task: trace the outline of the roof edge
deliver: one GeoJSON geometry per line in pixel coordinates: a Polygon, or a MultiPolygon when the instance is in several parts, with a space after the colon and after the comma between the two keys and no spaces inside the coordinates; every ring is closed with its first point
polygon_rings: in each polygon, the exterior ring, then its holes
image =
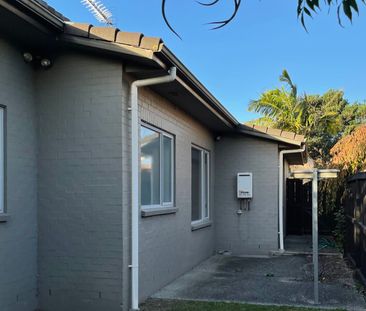
{"type": "Polygon", "coordinates": [[[179,59],[165,44],[163,44],[161,50],[154,53],[159,60],[164,61],[164,59],[161,59],[161,56],[165,57],[172,65],[176,66],[179,71],[184,75],[187,80],[191,82],[193,86],[201,92],[211,103],[214,109],[215,108],[233,127],[237,127],[240,123],[214,96],[196,77],[179,59]]]}
{"type": "Polygon", "coordinates": [[[237,130],[241,133],[246,134],[252,136],[259,137],[265,139],[271,140],[273,141],[280,142],[298,147],[300,147],[305,144],[305,141],[298,141],[291,139],[288,138],[275,136],[270,134],[264,133],[258,131],[248,130],[244,128],[240,128],[237,130]]]}
{"type": "Polygon", "coordinates": [[[50,10],[50,6],[49,8],[42,4],[38,1],[34,0],[15,0],[16,4],[20,5],[21,6],[27,10],[31,12],[46,22],[61,31],[63,31],[64,26],[64,22],[68,19],[65,17],[60,13],[59,12],[60,16],[56,15],[50,10]]]}

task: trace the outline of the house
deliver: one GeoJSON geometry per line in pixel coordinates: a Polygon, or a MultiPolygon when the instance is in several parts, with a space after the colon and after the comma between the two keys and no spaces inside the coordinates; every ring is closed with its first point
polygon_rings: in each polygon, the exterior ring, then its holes
{"type": "Polygon", "coordinates": [[[284,224],[283,208],[284,178],[288,164],[302,164],[304,156],[304,137],[288,132],[240,124],[159,39],[115,29],[72,22],[40,0],[0,1],[0,293],[0,311],[59,310],[123,310],[136,309],[138,303],[216,252],[225,251],[240,255],[264,255],[283,248],[284,224]],[[237,200],[237,173],[252,173],[252,200],[237,200]]]}

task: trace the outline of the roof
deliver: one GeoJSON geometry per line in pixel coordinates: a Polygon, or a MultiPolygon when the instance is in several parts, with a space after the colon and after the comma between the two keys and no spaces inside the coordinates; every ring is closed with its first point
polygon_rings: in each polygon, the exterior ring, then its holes
{"type": "MultiPolygon", "coordinates": [[[[61,19],[65,21],[69,21],[69,19],[63,15],[63,14],[59,12],[54,8],[44,1],[42,0],[33,0],[33,1],[34,2],[38,4],[54,15],[61,19]]],[[[17,0],[23,2],[32,2],[32,1],[17,0]]]]}
{"type": "MultiPolygon", "coordinates": [[[[283,142],[292,145],[299,146],[305,142],[303,135],[262,127],[243,125],[238,122],[230,113],[185,66],[165,45],[162,39],[157,37],[150,37],[138,32],[126,32],[113,27],[100,27],[85,23],[78,23],[72,22],[62,14],[50,6],[44,0],[15,0],[17,4],[28,10],[26,14],[33,15],[57,29],[57,42],[62,42],[104,52],[108,52],[129,57],[134,61],[138,61],[144,65],[148,64],[165,71],[174,65],[177,69],[177,76],[175,89],[170,89],[166,84],[158,87],[175,103],[180,99],[171,95],[179,91],[189,92],[191,97],[187,102],[187,97],[181,96],[181,106],[193,115],[197,113],[204,122],[221,122],[221,129],[232,130],[278,142],[283,142]]],[[[144,78],[146,71],[132,73],[138,78],[144,78]]],[[[8,1],[13,4],[14,0],[8,1]]]]}
{"type": "Polygon", "coordinates": [[[268,127],[250,124],[243,124],[242,127],[242,131],[250,134],[251,133],[259,135],[264,135],[268,137],[269,138],[282,142],[296,145],[300,146],[306,142],[305,136],[304,135],[300,135],[296,133],[268,127]]]}
{"type": "Polygon", "coordinates": [[[90,24],[82,23],[66,22],[64,32],[66,34],[80,37],[85,38],[105,41],[110,42],[117,44],[125,45],[143,49],[152,51],[153,52],[161,51],[163,44],[162,38],[144,36],[144,34],[136,32],[127,32],[121,31],[117,28],[111,27],[97,27],[90,24]]]}
{"type": "MultiPolygon", "coordinates": [[[[126,32],[113,27],[101,27],[83,23],[65,22],[64,33],[63,40],[80,45],[92,45],[97,48],[104,49],[116,49],[116,52],[124,53],[145,60],[150,60],[165,69],[169,69],[172,65],[177,68],[177,81],[187,90],[191,92],[195,91],[195,97],[211,111],[217,113],[221,121],[225,122],[227,127],[235,128],[239,123],[230,113],[185,66],[165,45],[162,39],[158,37],[150,37],[138,32],[126,32]]],[[[195,109],[200,109],[196,105],[195,109]]]]}

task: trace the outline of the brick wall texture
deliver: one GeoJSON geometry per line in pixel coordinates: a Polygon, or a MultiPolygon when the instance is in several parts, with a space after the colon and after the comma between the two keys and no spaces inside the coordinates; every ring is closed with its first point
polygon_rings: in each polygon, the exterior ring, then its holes
{"type": "MultiPolygon", "coordinates": [[[[0,224],[0,311],[32,311],[38,308],[43,311],[128,310],[130,299],[130,187],[131,164],[130,153],[130,137],[129,86],[131,79],[124,73],[121,61],[65,50],[60,52],[49,70],[35,70],[23,61],[19,50],[0,39],[0,104],[7,106],[7,211],[11,216],[7,222],[0,224]]],[[[189,115],[148,88],[140,89],[139,100],[141,121],[159,128],[173,135],[175,140],[175,206],[178,210],[174,214],[140,218],[140,297],[141,301],[219,250],[228,250],[235,254],[265,254],[277,248],[277,208],[278,144],[262,140],[240,136],[222,136],[221,141],[215,141],[214,134],[189,115]],[[193,144],[210,151],[210,211],[213,225],[196,231],[191,231],[191,148],[193,144]],[[235,213],[239,203],[235,196],[236,174],[241,171],[253,172],[254,196],[250,210],[239,217],[235,213]]]]}
{"type": "Polygon", "coordinates": [[[37,127],[37,119],[35,102],[34,79],[34,73],[30,66],[23,61],[20,53],[11,45],[0,38],[0,104],[6,106],[7,123],[6,132],[7,143],[6,150],[6,211],[11,215],[7,223],[0,223],[0,311],[29,311],[37,307],[37,286],[36,282],[37,268],[37,137],[36,133],[37,127]]]}
{"type": "Polygon", "coordinates": [[[37,77],[37,105],[39,117],[39,187],[39,210],[38,214],[39,228],[39,250],[38,254],[40,306],[41,310],[49,311],[66,310],[121,310],[122,298],[122,251],[123,247],[122,232],[122,125],[121,121],[122,109],[122,63],[102,59],[81,54],[66,53],[59,56],[51,70],[40,72],[37,77]]]}
{"type": "Polygon", "coordinates": [[[242,136],[224,136],[216,143],[216,162],[215,203],[216,212],[215,217],[216,228],[215,235],[216,249],[222,251],[228,251],[235,255],[268,255],[270,251],[278,250],[278,239],[277,235],[278,229],[278,145],[271,142],[242,136]],[[253,172],[253,198],[250,204],[250,211],[245,211],[240,217],[236,213],[239,207],[239,202],[236,196],[236,180],[238,172],[253,172]]]}
{"type": "MultiPolygon", "coordinates": [[[[214,226],[195,231],[191,231],[191,150],[192,144],[210,151],[211,163],[211,176],[214,177],[214,159],[215,151],[214,136],[198,122],[163,98],[145,88],[140,93],[140,106],[141,120],[166,131],[175,136],[175,182],[176,206],[178,210],[176,214],[144,218],[140,219],[140,279],[141,287],[140,292],[142,300],[156,291],[213,254],[214,248],[214,226]]],[[[211,197],[210,212],[214,213],[213,187],[215,178],[211,178],[211,197]]]]}

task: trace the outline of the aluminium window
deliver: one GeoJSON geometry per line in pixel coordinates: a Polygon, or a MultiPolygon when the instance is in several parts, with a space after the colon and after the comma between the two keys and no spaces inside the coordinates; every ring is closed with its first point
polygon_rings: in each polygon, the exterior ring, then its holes
{"type": "Polygon", "coordinates": [[[157,128],[145,124],[140,127],[140,159],[141,181],[141,205],[144,207],[159,207],[164,206],[169,207],[173,206],[174,198],[174,137],[171,135],[157,128]]]}
{"type": "Polygon", "coordinates": [[[191,217],[192,223],[196,223],[206,221],[209,219],[209,201],[210,193],[209,189],[210,181],[210,156],[209,152],[203,149],[196,147],[192,147],[191,152],[191,159],[192,163],[191,168],[191,185],[192,189],[191,196],[191,217]]]}

